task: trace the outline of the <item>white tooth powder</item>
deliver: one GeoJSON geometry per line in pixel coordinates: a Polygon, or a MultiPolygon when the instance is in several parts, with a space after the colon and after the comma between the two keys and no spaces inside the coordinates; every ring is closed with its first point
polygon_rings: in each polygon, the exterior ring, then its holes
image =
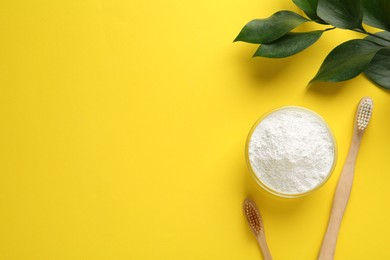
{"type": "Polygon", "coordinates": [[[260,122],[253,131],[248,144],[248,153],[250,165],[254,173],[261,182],[270,189],[283,194],[297,194],[304,193],[313,189],[320,185],[329,175],[333,166],[335,158],[335,147],[333,137],[324,121],[316,114],[308,110],[297,107],[285,107],[271,113],[260,122]]]}

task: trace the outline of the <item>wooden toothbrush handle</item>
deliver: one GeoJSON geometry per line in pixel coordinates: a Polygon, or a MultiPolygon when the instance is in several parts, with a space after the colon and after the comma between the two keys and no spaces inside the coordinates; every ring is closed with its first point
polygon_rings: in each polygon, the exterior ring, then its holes
{"type": "Polygon", "coordinates": [[[326,233],[322,243],[318,259],[321,260],[332,260],[334,257],[337,239],[343,216],[350,196],[354,176],[354,172],[355,164],[360,144],[361,136],[356,133],[354,134],[348,155],[342,171],[338,181],[333,201],[332,209],[326,233]]]}
{"type": "Polygon", "coordinates": [[[272,257],[266,241],[264,233],[263,234],[259,234],[257,237],[257,240],[262,252],[263,258],[265,260],[272,260],[272,257]]]}

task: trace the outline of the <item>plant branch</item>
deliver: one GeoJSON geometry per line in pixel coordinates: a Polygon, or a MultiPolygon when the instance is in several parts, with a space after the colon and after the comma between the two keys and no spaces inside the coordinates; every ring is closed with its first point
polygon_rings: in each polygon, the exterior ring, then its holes
{"type": "Polygon", "coordinates": [[[353,31],[361,33],[377,38],[385,41],[390,42],[390,40],[377,35],[369,32],[356,29],[353,30],[353,31]]]}
{"type": "Polygon", "coordinates": [[[324,30],[324,32],[336,29],[336,27],[330,27],[332,28],[328,28],[324,30]]]}

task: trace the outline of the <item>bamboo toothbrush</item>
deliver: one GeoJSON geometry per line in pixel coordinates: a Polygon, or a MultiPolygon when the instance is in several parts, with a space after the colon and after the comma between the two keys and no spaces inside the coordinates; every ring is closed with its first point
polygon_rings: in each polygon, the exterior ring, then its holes
{"type": "Polygon", "coordinates": [[[322,246],[319,255],[319,260],[329,260],[334,258],[334,256],[338,234],[343,216],[350,196],[354,175],[355,164],[361,140],[367,126],[370,120],[373,108],[373,103],[372,99],[368,97],[361,98],[361,100],[357,109],[352,140],[350,147],[349,152],[339,179],[334,196],[332,209],[326,233],[322,243],[322,246]]]}
{"type": "Polygon", "coordinates": [[[261,216],[257,207],[255,203],[251,199],[247,198],[244,201],[244,213],[248,222],[248,223],[256,238],[262,252],[264,260],[272,260],[272,257],[269,250],[266,240],[265,236],[264,227],[261,216]]]}

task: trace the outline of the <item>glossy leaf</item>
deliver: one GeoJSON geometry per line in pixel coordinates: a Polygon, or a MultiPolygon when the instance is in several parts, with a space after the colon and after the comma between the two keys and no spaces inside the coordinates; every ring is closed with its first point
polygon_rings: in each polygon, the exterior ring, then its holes
{"type": "Polygon", "coordinates": [[[307,48],[317,41],[321,36],[323,32],[322,30],[318,31],[307,32],[297,33],[289,33],[278,39],[270,43],[262,44],[259,48],[255,53],[254,56],[259,56],[271,58],[282,58],[290,56],[295,54],[307,48]]]}
{"type": "Polygon", "coordinates": [[[382,87],[390,90],[390,47],[381,50],[377,52],[375,56],[367,67],[364,71],[365,75],[371,80],[375,83],[382,87]]]}
{"type": "Polygon", "coordinates": [[[365,39],[376,43],[383,46],[390,46],[390,32],[384,31],[373,34],[377,36],[379,37],[377,37],[373,36],[367,36],[365,39]],[[380,38],[385,38],[383,39],[380,38]]]}
{"type": "Polygon", "coordinates": [[[310,82],[338,82],[354,78],[362,72],[372,60],[375,55],[382,47],[373,42],[362,39],[354,39],[346,42],[338,46],[329,53],[327,57],[326,57],[317,74],[310,82]]]}
{"type": "Polygon", "coordinates": [[[326,24],[321,18],[319,18],[316,12],[317,10],[318,0],[291,0],[302,10],[303,10],[306,15],[311,19],[319,23],[326,24]]]}
{"type": "Polygon", "coordinates": [[[363,13],[363,9],[360,0],[318,0],[317,15],[323,20],[332,25],[336,27],[347,29],[353,29],[364,30],[362,26],[363,13]]]}
{"type": "Polygon", "coordinates": [[[265,19],[257,19],[253,20],[246,24],[234,41],[242,41],[250,43],[268,43],[273,41],[281,37],[299,25],[309,20],[293,12],[289,11],[281,11],[276,13],[270,17],[265,19]]]}
{"type": "Polygon", "coordinates": [[[389,31],[390,31],[390,0],[362,0],[362,3],[364,11],[364,15],[363,19],[364,23],[368,24],[368,25],[372,26],[389,31]]]}

